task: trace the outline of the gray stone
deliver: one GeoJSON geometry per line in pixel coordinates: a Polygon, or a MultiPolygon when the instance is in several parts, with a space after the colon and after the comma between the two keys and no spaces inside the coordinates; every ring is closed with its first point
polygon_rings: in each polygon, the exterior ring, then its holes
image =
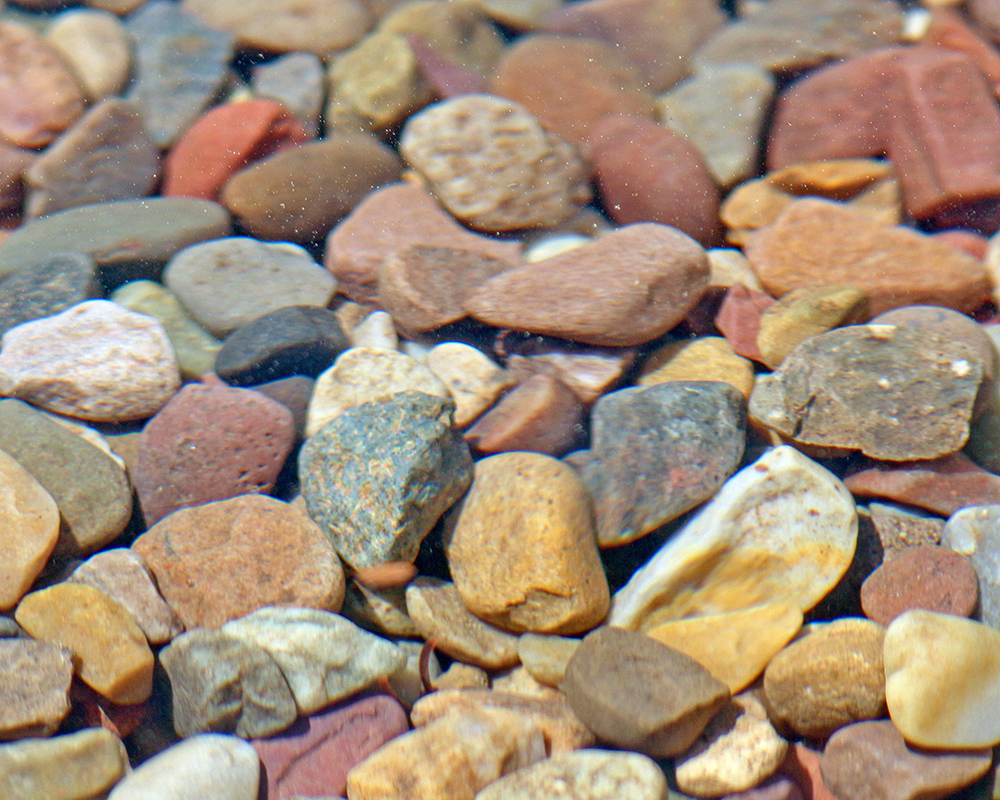
{"type": "Polygon", "coordinates": [[[76,304],[99,295],[96,279],[96,265],[92,258],[81,253],[65,252],[44,256],[0,281],[0,335],[12,328],[25,322],[58,313],[76,304]]]}
{"type": "Polygon", "coordinates": [[[941,538],[941,544],[969,558],[976,572],[979,582],[981,621],[1000,630],[1000,505],[983,505],[964,508],[952,515],[945,525],[941,538]]]}
{"type": "Polygon", "coordinates": [[[256,67],[252,71],[252,88],[258,96],[270,98],[282,103],[287,108],[302,122],[307,132],[312,135],[316,134],[325,91],[323,62],[314,54],[303,52],[294,52],[282,56],[274,60],[256,67]]]}
{"type": "Polygon", "coordinates": [[[210,28],[194,16],[183,11],[177,3],[155,0],[145,4],[128,19],[127,29],[136,42],[133,84],[128,96],[141,110],[147,131],[155,144],[161,148],[169,147],[221,90],[234,51],[234,37],[229,33],[210,28]]]}
{"type": "Polygon", "coordinates": [[[4,698],[0,706],[0,740],[6,740],[37,736],[52,736],[70,709],[69,690],[73,674],[73,664],[70,651],[52,643],[25,638],[0,638],[0,697],[4,698]]]}
{"type": "Polygon", "coordinates": [[[982,360],[970,345],[929,331],[889,325],[854,325],[813,336],[798,345],[775,372],[758,378],[748,404],[752,418],[801,444],[844,449],[857,449],[872,458],[896,461],[938,458],[958,451],[967,441],[972,410],[983,372],[982,360]]]}
{"type": "Polygon", "coordinates": [[[220,628],[224,634],[264,649],[277,663],[290,687],[300,714],[310,714],[336,701],[352,695],[380,678],[390,675],[404,665],[405,657],[401,650],[392,643],[359,628],[340,615],[319,610],[289,607],[265,607],[242,618],[228,622],[220,628]]]}
{"type": "Polygon", "coordinates": [[[180,635],[160,652],[160,660],[170,680],[173,706],[173,726],[179,736],[186,737],[209,731],[232,733],[245,738],[267,736],[285,729],[296,719],[297,711],[292,693],[278,665],[266,650],[244,639],[239,639],[215,629],[200,628],[180,635]]]}
{"type": "Polygon", "coordinates": [[[421,542],[442,514],[465,492],[472,480],[473,464],[466,444],[450,425],[454,402],[408,390],[383,401],[365,403],[345,410],[308,439],[300,454],[299,470],[302,492],[309,515],[324,528],[341,557],[357,569],[395,560],[414,561],[421,542]]]}
{"type": "Polygon", "coordinates": [[[738,467],[745,445],[745,400],[732,386],[718,382],[673,381],[648,387],[623,389],[603,396],[594,407],[591,419],[591,448],[580,472],[594,499],[599,541],[603,547],[628,543],[676,518],[713,495],[738,467]]]}

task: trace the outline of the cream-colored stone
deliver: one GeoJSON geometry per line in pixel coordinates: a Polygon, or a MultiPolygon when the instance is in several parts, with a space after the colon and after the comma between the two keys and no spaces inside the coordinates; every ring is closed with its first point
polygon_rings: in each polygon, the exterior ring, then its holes
{"type": "Polygon", "coordinates": [[[444,690],[489,689],[489,677],[485,670],[475,666],[456,661],[452,663],[450,667],[430,682],[435,693],[444,690]]]}
{"type": "Polygon", "coordinates": [[[575,249],[589,242],[592,238],[580,234],[566,233],[550,234],[542,236],[527,246],[524,255],[524,262],[534,263],[575,249]]]}
{"type": "Polygon", "coordinates": [[[647,630],[666,620],[744,609],[763,603],[789,603],[807,611],[832,589],[850,565],[856,544],[858,520],[853,498],[837,477],[790,446],[779,446],[730,478],[712,500],[644,565],[615,596],[607,622],[623,628],[647,630]]]}
{"type": "Polygon", "coordinates": [[[646,629],[649,636],[693,658],[704,666],[718,679],[727,685],[733,695],[747,687],[762,673],[769,662],[795,635],[802,625],[803,615],[798,606],[786,604],[764,604],[736,611],[668,621],[646,629]]]}
{"type": "Polygon", "coordinates": [[[473,0],[473,4],[480,9],[493,20],[516,30],[531,30],[544,27],[544,21],[548,14],[560,5],[561,0],[473,0]]]}
{"type": "Polygon", "coordinates": [[[565,637],[524,633],[518,639],[518,653],[523,665],[535,680],[545,685],[554,687],[558,685],[565,675],[566,666],[579,645],[579,640],[565,637]]]}
{"type": "Polygon", "coordinates": [[[58,15],[45,31],[45,38],[56,49],[71,68],[90,100],[94,101],[118,94],[122,89],[129,75],[131,64],[130,37],[123,24],[115,14],[99,9],[74,9],[58,15]]]}
{"type": "Polygon", "coordinates": [[[0,551],[3,555],[0,559],[0,612],[13,608],[30,587],[44,567],[58,540],[60,525],[59,511],[53,498],[24,467],[7,453],[0,449],[0,551]]]}
{"type": "Polygon", "coordinates": [[[516,383],[515,379],[501,367],[478,349],[459,342],[445,342],[434,347],[427,353],[426,362],[431,371],[446,385],[456,404],[454,415],[455,425],[460,428],[468,426],[499,399],[501,394],[516,383]]]}
{"type": "Polygon", "coordinates": [[[710,287],[718,287],[727,288],[737,283],[741,283],[748,288],[760,292],[764,291],[748,260],[741,251],[733,248],[712,248],[707,251],[710,270],[710,287]]]}
{"type": "Polygon", "coordinates": [[[351,330],[349,336],[352,345],[358,347],[366,347],[378,350],[397,351],[399,342],[391,315],[384,311],[373,311],[351,330]]]}
{"type": "Polygon", "coordinates": [[[543,684],[536,680],[523,665],[514,668],[502,674],[495,675],[490,686],[495,691],[518,695],[525,697],[548,699],[555,697],[564,697],[564,693],[559,689],[543,684]]]}
{"type": "Polygon", "coordinates": [[[397,393],[410,390],[445,398],[449,397],[448,389],[424,364],[400,352],[362,347],[352,347],[342,353],[333,364],[317,378],[307,412],[306,435],[311,436],[342,411],[368,401],[386,399],[397,393]]]}
{"type": "Polygon", "coordinates": [[[1000,632],[980,622],[914,608],[897,617],[887,629],[884,642],[885,693],[890,717],[910,745],[946,749],[966,749],[990,747],[1000,744],[1000,632]]]}
{"type": "Polygon", "coordinates": [[[673,342],[658,349],[649,356],[637,381],[638,385],[647,386],[672,381],[718,381],[730,384],[748,398],[754,386],[755,374],[752,362],[736,353],[723,337],[702,337],[697,339],[673,342]]]}

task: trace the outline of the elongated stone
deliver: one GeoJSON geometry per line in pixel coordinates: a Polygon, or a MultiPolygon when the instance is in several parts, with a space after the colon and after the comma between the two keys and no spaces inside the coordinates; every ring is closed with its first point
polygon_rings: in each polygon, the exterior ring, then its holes
{"type": "Polygon", "coordinates": [[[982,622],[1000,630],[1000,505],[977,505],[959,510],[950,517],[941,535],[941,544],[950,549],[967,557],[974,567],[979,583],[979,604],[982,622]]]}

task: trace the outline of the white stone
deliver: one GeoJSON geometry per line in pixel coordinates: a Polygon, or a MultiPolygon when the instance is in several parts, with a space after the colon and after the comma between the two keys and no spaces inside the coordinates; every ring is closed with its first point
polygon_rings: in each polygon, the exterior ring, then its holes
{"type": "Polygon", "coordinates": [[[426,363],[431,370],[447,387],[456,404],[454,419],[456,427],[463,428],[470,424],[498,400],[501,394],[516,383],[515,379],[495,362],[478,349],[459,342],[446,342],[435,346],[427,354],[426,363]]]}
{"type": "Polygon", "coordinates": [[[386,311],[374,311],[366,316],[349,334],[349,338],[352,345],[358,347],[368,347],[373,349],[394,351],[398,350],[399,343],[398,337],[392,317],[386,311]]]}
{"type": "Polygon", "coordinates": [[[957,616],[913,608],[898,617],[887,628],[883,648],[883,657],[886,680],[886,702],[892,720],[909,744],[927,748],[956,749],[986,748],[1000,744],[1000,632],[985,624],[957,616]]]}
{"type": "Polygon", "coordinates": [[[854,500],[840,479],[790,446],[780,446],[765,453],[761,458],[729,479],[713,499],[645,564],[613,598],[607,624],[644,631],[666,620],[734,611],[765,603],[789,603],[807,611],[834,587],[851,562],[856,544],[858,520],[854,500]]]}
{"type": "Polygon", "coordinates": [[[59,314],[18,325],[4,334],[0,348],[0,394],[18,398],[49,410],[92,421],[115,422],[145,419],[159,411],[180,387],[179,368],[173,349],[162,325],[152,317],[130,311],[108,300],[93,300],[78,304],[59,314]]]}
{"type": "Polygon", "coordinates": [[[259,788],[260,762],[253,746],[237,737],[219,734],[201,734],[186,739],[166,749],[144,763],[115,786],[106,800],[229,800],[257,800],[259,788]]]}

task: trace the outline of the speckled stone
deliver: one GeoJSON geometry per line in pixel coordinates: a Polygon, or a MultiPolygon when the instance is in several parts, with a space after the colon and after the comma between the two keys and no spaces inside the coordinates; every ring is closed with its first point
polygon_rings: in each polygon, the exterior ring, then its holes
{"type": "Polygon", "coordinates": [[[374,400],[345,410],[308,439],[299,456],[299,472],[303,496],[310,516],[321,526],[343,559],[356,569],[397,560],[413,562],[421,542],[439,518],[466,490],[472,478],[472,460],[467,447],[450,423],[452,401],[413,391],[405,391],[382,400],[374,400]]]}
{"type": "Polygon", "coordinates": [[[934,516],[914,509],[876,502],[869,502],[867,510],[883,550],[884,560],[888,561],[910,547],[922,545],[936,545],[941,543],[946,521],[934,516]]]}
{"type": "Polygon", "coordinates": [[[0,710],[0,741],[19,739],[29,737],[47,737],[54,733],[70,709],[69,691],[73,673],[73,664],[70,651],[56,644],[25,638],[2,638],[0,642],[0,694],[5,698],[0,710]]]}

